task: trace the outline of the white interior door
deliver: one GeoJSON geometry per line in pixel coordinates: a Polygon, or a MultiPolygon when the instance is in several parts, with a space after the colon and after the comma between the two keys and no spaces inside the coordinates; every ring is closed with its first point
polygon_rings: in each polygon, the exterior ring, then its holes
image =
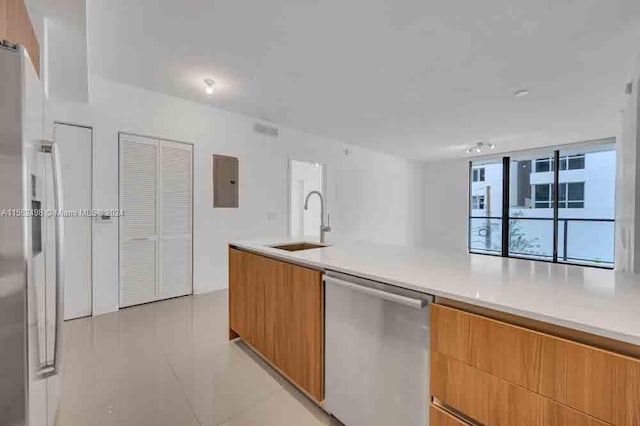
{"type": "Polygon", "coordinates": [[[160,255],[159,298],[167,298],[190,294],[192,290],[192,146],[187,144],[161,141],[159,145],[160,149],[160,185],[161,207],[159,211],[160,217],[160,255]]]}
{"type": "MultiPolygon", "coordinates": [[[[73,261],[67,262],[65,269],[64,314],[64,320],[92,315],[92,218],[86,214],[81,216],[69,216],[64,219],[65,239],[65,250],[67,258],[73,261]]],[[[65,211],[72,212],[92,209],[92,128],[56,123],[54,131],[54,139],[59,150],[59,154],[63,187],[63,204],[65,211]]]]}
{"type": "Polygon", "coordinates": [[[313,196],[309,201],[309,208],[305,211],[304,204],[307,195],[312,191],[319,191],[325,198],[326,204],[325,187],[325,168],[323,164],[313,163],[294,160],[290,160],[289,175],[289,234],[291,238],[308,239],[320,239],[320,215],[321,209],[319,197],[313,196]]]}
{"type": "Polygon", "coordinates": [[[155,140],[122,134],[120,138],[120,208],[124,211],[120,219],[120,306],[124,307],[156,300],[157,252],[157,215],[158,187],[157,183],[158,165],[158,146],[155,140]]]}
{"type": "Polygon", "coordinates": [[[124,307],[192,293],[192,145],[177,143],[136,136],[120,134],[120,207],[123,211],[120,224],[120,306],[124,307]]]}

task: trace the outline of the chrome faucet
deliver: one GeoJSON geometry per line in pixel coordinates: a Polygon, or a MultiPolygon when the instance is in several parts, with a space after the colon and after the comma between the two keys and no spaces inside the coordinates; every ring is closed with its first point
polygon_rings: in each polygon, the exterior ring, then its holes
{"type": "Polygon", "coordinates": [[[319,191],[315,191],[315,190],[308,193],[305,199],[304,209],[308,211],[308,205],[310,197],[314,194],[318,195],[320,201],[320,205],[321,209],[320,216],[321,221],[320,228],[320,242],[323,243],[325,242],[325,233],[331,231],[329,214],[327,217],[327,224],[325,227],[324,220],[324,200],[322,195],[319,191]]]}

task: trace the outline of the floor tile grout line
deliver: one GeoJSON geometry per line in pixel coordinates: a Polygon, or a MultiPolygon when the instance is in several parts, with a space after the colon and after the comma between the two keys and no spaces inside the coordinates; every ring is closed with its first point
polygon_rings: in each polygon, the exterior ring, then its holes
{"type": "MultiPolygon", "coordinates": [[[[274,391],[267,394],[250,405],[216,423],[215,426],[218,426],[251,409],[273,397],[280,392],[285,390],[284,386],[274,379],[274,380],[278,386],[274,391]]],[[[180,388],[182,393],[186,400],[200,426],[204,426],[200,420],[182,383],[176,371],[164,350],[162,351],[163,356],[169,365],[174,376],[180,388]]],[[[256,361],[249,357],[249,358],[254,362],[256,361]]]]}
{"type": "MultiPolygon", "coordinates": [[[[175,333],[187,333],[191,335],[183,342],[188,344],[191,339],[198,338],[202,330],[191,309],[187,306],[173,304],[165,306],[162,302],[140,310],[134,309],[127,311],[126,319],[122,311],[115,313],[115,318],[97,328],[98,322],[93,318],[89,321],[90,331],[86,336],[84,331],[75,338],[68,341],[75,340],[80,343],[89,341],[89,348],[95,352],[98,348],[96,339],[100,328],[100,333],[104,332],[106,337],[100,339],[100,348],[105,349],[113,346],[120,362],[109,367],[119,371],[130,364],[124,355],[132,348],[139,350],[149,351],[149,355],[153,355],[155,367],[144,372],[141,377],[148,378],[162,376],[163,386],[168,385],[168,389],[179,404],[180,412],[185,421],[196,426],[218,426],[254,418],[259,423],[263,417],[261,413],[273,411],[273,407],[279,407],[284,397],[295,392],[295,388],[267,363],[246,347],[228,342],[225,328],[223,340],[220,340],[223,335],[216,331],[215,337],[211,342],[215,354],[220,349],[227,348],[222,354],[232,349],[232,353],[227,356],[235,355],[229,360],[243,361],[236,365],[230,366],[234,371],[236,367],[256,368],[262,371],[272,378],[267,384],[261,374],[255,377],[251,374],[245,377],[249,381],[236,390],[242,390],[247,384],[253,388],[257,386],[257,392],[251,392],[251,397],[241,399],[234,402],[231,410],[214,410],[215,416],[209,417],[209,409],[218,406],[216,392],[214,388],[214,399],[204,401],[206,406],[200,407],[199,387],[192,389],[189,373],[185,375],[182,359],[183,355],[204,355],[203,361],[212,358],[209,354],[210,344],[203,346],[205,351],[201,352],[200,345],[192,347],[193,354],[189,351],[184,352],[181,344],[176,346],[177,342],[171,343],[175,333]],[[179,394],[186,400],[187,405],[182,407],[179,394]],[[139,338],[144,338],[146,348],[140,346],[139,338]],[[170,370],[157,369],[161,366],[168,365],[170,370]],[[188,412],[192,412],[192,420],[188,420],[188,412]],[[166,329],[167,322],[173,327],[166,329]],[[180,386],[179,392],[174,386],[180,386]]],[[[70,392],[68,393],[76,398],[82,397],[89,402],[96,402],[100,397],[96,391],[91,395],[70,392]]],[[[82,345],[66,345],[66,350],[70,352],[87,354],[86,348],[82,345]]],[[[197,366],[193,373],[203,372],[209,373],[210,365],[197,366]]],[[[88,410],[86,414],[94,416],[100,406],[88,410]]],[[[222,311],[216,298],[215,310],[218,317],[222,311]]],[[[218,361],[227,362],[226,358],[219,358],[216,354],[214,358],[217,366],[218,361]]],[[[69,414],[83,414],[75,408],[71,407],[69,414]]],[[[213,369],[214,376],[221,374],[223,370],[213,369]]],[[[213,309],[208,302],[201,309],[213,309]]],[[[80,333],[85,328],[78,328],[71,331],[80,333]]],[[[220,382],[225,389],[229,389],[224,382],[220,382]]],[[[93,359],[96,354],[92,353],[92,363],[98,361],[93,359]]],[[[230,393],[223,389],[219,389],[225,394],[230,393]]],[[[114,390],[108,385],[110,393],[114,390]]],[[[64,357],[67,362],[70,357],[64,357]]],[[[235,372],[229,378],[235,377],[235,372]]],[[[125,377],[116,379],[122,381],[125,377]]],[[[225,293],[224,289],[218,293],[225,293]]],[[[98,380],[93,377],[92,382],[98,380]]],[[[145,410],[138,410],[140,414],[145,410]]],[[[188,369],[186,374],[192,370],[188,369]]]]}
{"type": "MultiPolygon", "coordinates": [[[[199,426],[204,426],[194,407],[191,400],[188,395],[185,388],[176,371],[167,353],[166,349],[158,337],[157,332],[158,332],[157,327],[154,327],[154,336],[158,342],[158,346],[163,357],[167,363],[174,377],[179,388],[181,393],[185,399],[190,409],[195,420],[199,426]]],[[[156,313],[159,308],[160,304],[154,304],[154,318],[156,313]]],[[[154,321],[154,326],[157,325],[157,321],[154,321]]],[[[192,331],[192,323],[191,325],[191,333],[192,331]]]]}
{"type": "Polygon", "coordinates": [[[169,367],[180,389],[180,391],[185,399],[192,413],[194,418],[199,426],[203,426],[203,425],[190,399],[187,394],[185,389],[178,375],[167,354],[162,345],[159,345],[163,356],[169,367]]]}
{"type": "Polygon", "coordinates": [[[271,393],[267,395],[250,405],[234,414],[220,421],[215,423],[215,426],[219,426],[224,424],[246,412],[252,409],[274,397],[281,392],[285,391],[284,386],[283,388],[280,384],[280,388],[271,393]]]}
{"type": "MultiPolygon", "coordinates": [[[[178,385],[183,396],[187,402],[191,411],[199,426],[204,426],[195,409],[190,398],[189,397],[184,386],[163,346],[162,346],[158,340],[160,350],[172,373],[175,378],[178,385]]],[[[278,393],[285,390],[284,386],[276,380],[274,380],[279,387],[272,392],[259,399],[250,405],[220,421],[215,423],[215,426],[218,426],[249,410],[273,397],[278,393]]],[[[250,357],[249,357],[254,363],[259,364],[250,357]]]]}

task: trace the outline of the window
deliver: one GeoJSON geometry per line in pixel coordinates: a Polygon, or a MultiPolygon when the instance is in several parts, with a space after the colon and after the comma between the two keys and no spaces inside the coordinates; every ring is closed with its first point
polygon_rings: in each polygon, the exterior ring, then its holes
{"type": "MultiPolygon", "coordinates": [[[[584,204],[585,182],[561,182],[559,185],[559,208],[584,208],[584,204]]],[[[534,208],[553,208],[553,184],[538,184],[534,186],[533,193],[535,197],[534,202],[534,208]]]]}
{"type": "Polygon", "coordinates": [[[584,202],[585,186],[585,182],[573,182],[569,183],[559,183],[559,208],[584,208],[585,206],[584,202]]]}
{"type": "Polygon", "coordinates": [[[570,170],[585,169],[585,154],[579,154],[577,155],[573,155],[566,157],[561,158],[561,166],[560,170],[570,170]],[[563,159],[569,165],[562,168],[563,159]]]}
{"type": "MultiPolygon", "coordinates": [[[[565,156],[560,158],[560,170],[576,170],[585,168],[585,154],[575,154],[573,155],[565,156]]],[[[548,158],[539,158],[535,160],[535,172],[548,172],[554,170],[554,157],[548,158]]]]}
{"type": "Polygon", "coordinates": [[[535,172],[548,172],[553,170],[553,159],[549,158],[545,158],[541,159],[536,159],[535,162],[535,172]]]}
{"type": "Polygon", "coordinates": [[[469,184],[470,188],[469,199],[469,220],[468,224],[469,234],[469,247],[476,252],[498,255],[501,253],[502,237],[502,222],[501,218],[502,206],[502,175],[503,165],[501,160],[488,161],[472,164],[469,170],[469,184]]]}
{"type": "Polygon", "coordinates": [[[538,153],[516,153],[511,156],[470,163],[469,224],[469,252],[496,255],[610,268],[614,266],[615,183],[616,161],[614,139],[608,139],[578,151],[574,148],[538,153]],[[481,180],[485,183],[481,185],[475,184],[481,180]]]}
{"type": "Polygon", "coordinates": [[[484,182],[485,180],[485,168],[484,167],[480,168],[473,169],[472,177],[472,181],[475,182],[484,182]]]}
{"type": "Polygon", "coordinates": [[[548,208],[553,207],[553,184],[537,184],[539,185],[534,185],[534,189],[533,193],[535,198],[534,199],[534,204],[535,208],[548,208]]]}
{"type": "Polygon", "coordinates": [[[472,196],[472,209],[477,210],[484,210],[485,206],[485,196],[482,195],[472,196]]]}

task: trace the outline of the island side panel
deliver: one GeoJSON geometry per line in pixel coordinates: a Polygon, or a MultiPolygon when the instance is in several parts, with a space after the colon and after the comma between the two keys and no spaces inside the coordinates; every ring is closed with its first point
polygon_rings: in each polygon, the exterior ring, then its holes
{"type": "Polygon", "coordinates": [[[284,272],[283,279],[275,287],[276,294],[274,298],[276,304],[274,308],[276,312],[275,319],[275,364],[285,372],[289,378],[297,383],[317,401],[322,401],[324,397],[324,326],[323,303],[324,296],[321,272],[290,264],[284,263],[284,272]]]}
{"type": "Polygon", "coordinates": [[[229,338],[240,336],[248,343],[260,350],[265,348],[264,336],[264,282],[262,272],[262,258],[236,249],[229,248],[229,338]]]}
{"type": "Polygon", "coordinates": [[[304,392],[317,402],[324,400],[324,288],[320,271],[229,247],[229,339],[240,337],[289,380],[293,382],[304,392]]]}

